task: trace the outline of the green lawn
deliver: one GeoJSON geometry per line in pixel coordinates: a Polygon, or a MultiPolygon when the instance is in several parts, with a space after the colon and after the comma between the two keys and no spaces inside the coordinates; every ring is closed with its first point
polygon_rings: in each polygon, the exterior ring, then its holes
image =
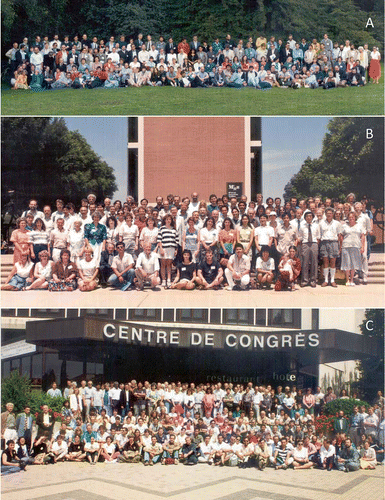
{"type": "Polygon", "coordinates": [[[231,115],[384,115],[384,86],[382,77],[379,85],[370,84],[359,88],[339,88],[326,91],[322,89],[303,89],[297,90],[276,88],[266,91],[259,91],[247,88],[241,89],[221,88],[201,88],[145,87],[141,88],[57,90],[37,93],[30,91],[2,89],[2,115],[60,115],[231,115]]]}

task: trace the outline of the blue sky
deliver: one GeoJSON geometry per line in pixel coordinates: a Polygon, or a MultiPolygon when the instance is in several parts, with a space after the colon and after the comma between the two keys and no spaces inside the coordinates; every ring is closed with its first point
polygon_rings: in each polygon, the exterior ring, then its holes
{"type": "MultiPolygon", "coordinates": [[[[290,179],[300,168],[307,156],[314,158],[319,156],[322,148],[322,140],[324,136],[329,118],[287,117],[262,118],[262,142],[263,192],[264,196],[282,196],[286,184],[290,179]]],[[[114,169],[119,189],[114,195],[114,199],[125,200],[127,188],[127,118],[115,117],[76,117],[72,118],[65,118],[69,130],[78,130],[83,135],[94,150],[98,154],[114,169]]]]}

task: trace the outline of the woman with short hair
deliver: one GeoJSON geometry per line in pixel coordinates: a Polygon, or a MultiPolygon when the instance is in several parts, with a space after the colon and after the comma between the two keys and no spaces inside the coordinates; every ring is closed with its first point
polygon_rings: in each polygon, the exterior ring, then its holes
{"type": "Polygon", "coordinates": [[[46,231],[46,226],[41,218],[36,218],[32,226],[32,231],[29,231],[30,251],[32,260],[35,264],[39,262],[39,252],[44,250],[50,252],[49,241],[49,235],[46,231]]]}
{"type": "Polygon", "coordinates": [[[76,289],[77,285],[76,279],[78,271],[76,264],[70,261],[70,251],[66,249],[62,249],[60,253],[59,262],[54,263],[52,271],[52,279],[49,283],[48,287],[49,291],[72,291],[76,289]]]}
{"type": "Polygon", "coordinates": [[[99,268],[95,261],[93,257],[94,256],[93,251],[91,247],[86,247],[84,252],[85,258],[78,261],[78,272],[79,276],[78,281],[79,290],[83,292],[87,291],[91,291],[97,288],[98,282],[98,278],[99,268]]]}
{"type": "Polygon", "coordinates": [[[22,254],[30,255],[30,242],[29,235],[30,231],[27,230],[27,219],[23,217],[16,220],[17,229],[14,230],[11,235],[10,240],[14,245],[13,264],[21,261],[22,254]]]}
{"type": "Polygon", "coordinates": [[[89,245],[92,247],[94,254],[94,260],[98,266],[100,262],[101,252],[105,250],[105,245],[107,238],[107,231],[106,226],[100,223],[101,218],[102,218],[100,213],[96,211],[93,213],[92,218],[93,222],[90,224],[86,224],[84,230],[84,238],[85,246],[89,245]]]}
{"type": "Polygon", "coordinates": [[[10,273],[5,282],[1,287],[1,290],[16,291],[21,291],[26,290],[26,286],[33,282],[33,270],[34,264],[30,260],[29,255],[25,253],[21,255],[21,260],[16,262],[13,267],[10,273]]]}
{"type": "Polygon", "coordinates": [[[198,235],[199,247],[199,262],[203,262],[207,250],[210,249],[212,250],[214,258],[217,258],[218,254],[218,249],[217,245],[218,239],[218,231],[215,226],[215,222],[213,217],[208,217],[205,222],[202,229],[200,230],[198,235]]]}
{"type": "Polygon", "coordinates": [[[38,255],[39,261],[35,265],[33,276],[34,280],[30,285],[26,287],[26,290],[39,289],[47,289],[52,276],[53,261],[49,259],[49,252],[46,250],[41,250],[38,255]]]}
{"type": "Polygon", "coordinates": [[[348,216],[348,223],[343,224],[340,228],[339,241],[341,257],[341,270],[344,270],[346,275],[346,286],[356,286],[353,280],[355,271],[362,269],[362,262],[361,255],[364,251],[365,243],[365,234],[361,225],[357,223],[357,216],[355,212],[350,212],[348,216]]]}
{"type": "Polygon", "coordinates": [[[75,220],[72,229],[68,232],[67,243],[67,247],[70,251],[71,258],[74,262],[78,263],[84,252],[84,234],[81,220],[75,220]]]}

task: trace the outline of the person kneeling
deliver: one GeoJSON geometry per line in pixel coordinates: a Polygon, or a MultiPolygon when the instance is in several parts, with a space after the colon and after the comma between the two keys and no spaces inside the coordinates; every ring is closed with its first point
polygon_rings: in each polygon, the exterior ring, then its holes
{"type": "Polygon", "coordinates": [[[238,243],[235,246],[235,254],[231,255],[228,262],[227,267],[225,270],[225,275],[229,285],[227,290],[241,289],[243,290],[247,289],[250,282],[250,259],[244,252],[242,244],[238,243]]]}

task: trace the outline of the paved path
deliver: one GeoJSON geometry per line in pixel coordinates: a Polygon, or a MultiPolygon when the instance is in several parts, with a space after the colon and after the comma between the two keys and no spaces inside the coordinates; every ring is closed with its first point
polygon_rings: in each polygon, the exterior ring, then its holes
{"type": "Polygon", "coordinates": [[[99,464],[95,465],[63,463],[65,464],[28,467],[26,472],[2,477],[2,500],[34,499],[45,500],[128,500],[155,500],[163,498],[177,500],[384,500],[384,467],[379,465],[375,471],[359,471],[346,474],[338,471],[300,470],[275,471],[269,468],[261,472],[254,469],[222,468],[200,464],[194,467],[156,465],[152,467],[145,467],[141,464],[99,464]]]}
{"type": "Polygon", "coordinates": [[[318,286],[314,288],[308,287],[291,292],[279,292],[262,290],[240,291],[227,291],[223,289],[216,291],[203,291],[197,290],[189,291],[165,290],[159,287],[157,291],[147,290],[141,292],[133,290],[122,292],[118,290],[100,288],[91,292],[56,292],[40,291],[18,292],[1,292],[2,308],[115,308],[165,308],[184,307],[205,308],[209,307],[216,308],[230,307],[235,308],[272,307],[293,308],[349,307],[356,308],[369,308],[383,307],[385,302],[385,289],[383,284],[369,284],[352,287],[348,287],[341,285],[336,288],[318,286]]]}

